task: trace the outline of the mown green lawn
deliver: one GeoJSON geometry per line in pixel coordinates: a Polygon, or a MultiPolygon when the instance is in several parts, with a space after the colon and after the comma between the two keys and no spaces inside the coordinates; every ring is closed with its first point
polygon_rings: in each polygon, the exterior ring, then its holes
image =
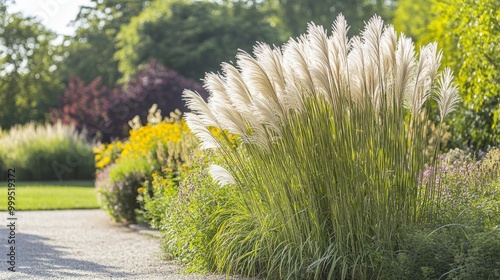
{"type": "MultiPolygon", "coordinates": [[[[80,209],[99,208],[95,189],[92,181],[64,181],[62,182],[54,181],[48,182],[15,182],[15,210],[44,210],[67,209],[80,209]]],[[[0,210],[7,210],[8,195],[6,182],[0,182],[0,210]]]]}

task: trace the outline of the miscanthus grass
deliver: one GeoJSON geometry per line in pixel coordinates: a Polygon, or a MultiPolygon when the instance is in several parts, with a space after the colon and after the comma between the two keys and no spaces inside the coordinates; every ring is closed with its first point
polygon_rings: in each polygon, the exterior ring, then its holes
{"type": "Polygon", "coordinates": [[[91,143],[87,140],[86,131],[78,132],[74,126],[64,125],[59,121],[54,124],[42,124],[30,123],[14,126],[9,130],[0,135],[0,163],[1,179],[8,174],[3,172],[9,168],[16,168],[16,179],[28,181],[35,180],[74,180],[89,179],[93,178],[94,168],[91,143]]]}
{"type": "Polygon", "coordinates": [[[347,39],[348,25],[341,14],[333,24],[332,34],[328,35],[323,27],[310,24],[306,34],[277,48],[261,43],[255,46],[253,56],[241,51],[236,58],[236,65],[222,63],[222,73],[208,73],[204,81],[211,98],[206,102],[196,93],[186,90],[185,97],[192,112],[185,117],[189,127],[201,139],[201,148],[218,150],[226,162],[225,167],[213,166],[210,173],[220,185],[231,184],[242,201],[218,213],[218,231],[212,241],[214,263],[219,271],[263,276],[269,279],[359,279],[376,278],[378,268],[377,255],[397,250],[399,229],[434,218],[430,202],[437,193],[432,184],[422,186],[418,183],[426,161],[423,151],[427,144],[424,133],[424,123],[428,120],[423,106],[432,99],[437,100],[441,121],[453,110],[457,101],[457,92],[450,69],[438,72],[441,56],[435,43],[422,47],[417,55],[411,40],[403,35],[398,36],[391,25],[385,26],[379,17],[372,17],[359,36],[347,39]],[[211,135],[211,126],[239,136],[242,144],[235,147],[211,135]]]}

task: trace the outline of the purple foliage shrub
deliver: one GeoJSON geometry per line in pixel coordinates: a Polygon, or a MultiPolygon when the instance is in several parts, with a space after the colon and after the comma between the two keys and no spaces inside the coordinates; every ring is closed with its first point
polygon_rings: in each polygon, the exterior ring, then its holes
{"type": "Polygon", "coordinates": [[[165,67],[157,62],[153,61],[141,70],[126,84],[113,89],[109,89],[101,85],[101,79],[97,78],[87,85],[78,77],[70,79],[68,86],[60,99],[60,105],[52,110],[51,117],[55,121],[60,118],[64,124],[74,124],[79,130],[86,129],[90,137],[95,137],[109,143],[111,139],[122,138],[128,136],[128,121],[137,115],[140,116],[142,123],[146,122],[148,110],[153,104],[157,104],[163,115],[167,116],[171,112],[178,109],[182,112],[187,111],[182,96],[184,89],[188,89],[199,92],[204,98],[208,95],[200,84],[185,78],[176,72],[165,67]]]}

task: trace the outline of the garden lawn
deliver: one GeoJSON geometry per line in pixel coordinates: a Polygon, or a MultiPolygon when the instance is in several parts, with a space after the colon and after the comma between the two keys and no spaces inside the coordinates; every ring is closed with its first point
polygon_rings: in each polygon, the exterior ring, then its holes
{"type": "MultiPolygon", "coordinates": [[[[46,182],[15,182],[15,210],[44,210],[67,209],[87,209],[99,207],[93,181],[50,181],[46,182]]],[[[0,210],[7,210],[7,204],[8,200],[7,193],[7,182],[0,182],[0,210]]]]}

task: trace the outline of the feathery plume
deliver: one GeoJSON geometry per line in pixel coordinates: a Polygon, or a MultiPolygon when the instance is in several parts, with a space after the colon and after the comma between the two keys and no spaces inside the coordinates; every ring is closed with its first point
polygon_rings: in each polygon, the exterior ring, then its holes
{"type": "Polygon", "coordinates": [[[348,70],[347,55],[350,44],[347,36],[348,28],[347,23],[343,15],[341,13],[332,25],[332,34],[329,38],[328,43],[330,62],[330,72],[332,73],[333,87],[334,93],[337,99],[343,92],[348,92],[348,70]]]}
{"type": "Polygon", "coordinates": [[[205,124],[199,117],[199,116],[193,113],[186,113],[184,118],[187,124],[190,129],[197,137],[200,141],[200,147],[203,151],[203,149],[216,149],[221,147],[218,142],[209,130],[205,124]]]}
{"type": "Polygon", "coordinates": [[[362,33],[363,47],[367,54],[363,57],[366,59],[365,65],[367,65],[363,74],[366,76],[365,81],[366,83],[367,93],[371,99],[373,105],[378,112],[382,104],[387,97],[382,95],[387,93],[384,90],[384,83],[383,79],[384,75],[384,70],[382,66],[383,57],[382,59],[383,52],[381,49],[381,42],[384,25],[382,20],[379,16],[375,16],[370,19],[362,33]]]}
{"type": "Polygon", "coordinates": [[[268,44],[258,43],[254,48],[254,53],[256,60],[262,68],[279,98],[279,94],[283,92],[285,85],[284,73],[282,65],[282,58],[281,49],[277,48],[272,49],[268,44]]]}
{"type": "Polygon", "coordinates": [[[207,73],[203,79],[204,85],[203,85],[206,90],[211,93],[216,93],[225,92],[225,88],[224,83],[220,74],[212,73],[207,73]]]}
{"type": "Polygon", "coordinates": [[[453,75],[451,69],[447,67],[442,72],[438,79],[438,89],[436,92],[436,98],[440,112],[440,119],[442,122],[447,115],[455,110],[457,105],[460,100],[458,94],[458,88],[453,82],[453,75]]]}
{"type": "Polygon", "coordinates": [[[237,64],[240,69],[241,74],[247,85],[250,91],[254,95],[262,95],[266,99],[270,101],[270,106],[274,106],[273,107],[272,111],[279,112],[284,112],[279,106],[279,102],[274,85],[273,84],[263,67],[258,61],[249,54],[245,52],[241,51],[237,55],[237,64]]]}
{"type": "Polygon", "coordinates": [[[308,55],[305,50],[308,44],[307,40],[304,36],[300,36],[297,40],[291,39],[287,42],[283,48],[283,53],[284,67],[285,73],[291,73],[290,81],[297,81],[297,83],[302,90],[301,94],[307,93],[308,94],[315,92],[314,83],[311,72],[309,70],[308,59],[308,55]]]}
{"type": "Polygon", "coordinates": [[[212,127],[221,128],[217,121],[216,117],[215,117],[210,109],[207,104],[199,94],[190,90],[184,90],[183,94],[183,98],[186,102],[186,106],[198,115],[200,119],[204,124],[204,125],[208,127],[212,127]]]}
{"type": "Polygon", "coordinates": [[[397,35],[392,25],[385,27],[381,37],[380,46],[381,44],[381,53],[382,59],[381,64],[383,71],[381,72],[386,74],[391,73],[391,75],[396,67],[396,59],[397,39],[397,35]]]}
{"type": "Polygon", "coordinates": [[[231,133],[241,135],[243,139],[245,139],[247,128],[246,122],[239,112],[234,107],[227,94],[225,83],[220,75],[211,73],[206,75],[205,80],[205,87],[210,91],[211,95],[209,99],[208,107],[215,117],[220,128],[224,130],[228,130],[231,133]]]}
{"type": "Polygon", "coordinates": [[[309,42],[309,60],[308,62],[311,75],[315,88],[321,94],[328,100],[330,104],[333,104],[332,81],[332,74],[329,67],[330,63],[329,59],[328,48],[329,44],[325,29],[321,26],[309,24],[308,29],[307,38],[309,42]]]}
{"type": "Polygon", "coordinates": [[[434,59],[429,56],[433,55],[429,52],[429,47],[423,47],[420,51],[420,55],[419,59],[416,63],[414,78],[411,80],[409,88],[409,93],[408,95],[411,112],[415,115],[420,114],[422,108],[425,103],[430,95],[431,91],[432,82],[429,76],[430,65],[434,59]]]}
{"type": "Polygon", "coordinates": [[[438,48],[436,41],[425,46],[428,57],[429,60],[430,58],[429,65],[429,69],[428,69],[430,80],[433,81],[435,80],[441,61],[442,57],[442,50],[438,51],[437,46],[438,48]]]}
{"type": "Polygon", "coordinates": [[[332,34],[330,38],[331,43],[338,47],[334,48],[335,50],[334,55],[336,52],[336,56],[340,60],[346,61],[349,44],[348,40],[347,35],[349,28],[343,14],[339,14],[339,15],[336,19],[332,25],[332,34]]]}
{"type": "Polygon", "coordinates": [[[226,169],[219,165],[211,165],[209,168],[209,173],[214,180],[215,181],[221,186],[236,184],[236,182],[234,178],[226,169]]]}
{"type": "MultiPolygon", "coordinates": [[[[224,75],[225,91],[230,102],[236,111],[240,114],[242,119],[247,123],[247,126],[253,127],[257,125],[255,118],[255,110],[253,104],[253,98],[243,78],[237,69],[232,65],[225,63],[222,66],[224,75]]],[[[223,100],[218,102],[224,102],[223,100]]]]}
{"type": "Polygon", "coordinates": [[[393,26],[386,26],[382,34],[380,43],[381,47],[381,54],[382,58],[380,62],[381,72],[381,78],[383,81],[383,87],[384,88],[380,89],[386,93],[386,101],[388,107],[397,106],[401,106],[403,101],[395,94],[395,82],[396,60],[397,39],[397,35],[395,31],[393,26]]]}
{"type": "Polygon", "coordinates": [[[257,96],[254,103],[254,107],[258,114],[256,114],[256,118],[259,122],[260,123],[266,126],[271,130],[275,132],[279,137],[282,137],[282,133],[281,131],[279,119],[277,117],[270,108],[267,103],[268,101],[261,96],[257,96]]]}
{"type": "Polygon", "coordinates": [[[412,96],[414,92],[410,89],[412,80],[414,77],[416,64],[414,56],[414,46],[411,39],[407,38],[402,34],[398,41],[396,52],[395,86],[395,93],[396,100],[403,100],[403,104],[408,108],[412,108],[411,101],[413,98],[412,96]]]}
{"type": "Polygon", "coordinates": [[[257,60],[263,67],[275,89],[278,102],[283,113],[290,109],[299,110],[303,105],[300,96],[301,89],[297,88],[297,83],[294,78],[293,71],[290,71],[290,66],[287,66],[283,55],[280,49],[276,47],[273,50],[269,45],[263,44],[258,44],[254,51],[257,60]]]}
{"type": "Polygon", "coordinates": [[[367,53],[367,59],[374,63],[378,65],[380,63],[382,51],[381,50],[381,43],[380,43],[382,35],[383,29],[383,23],[382,19],[378,16],[373,16],[368,22],[365,28],[361,34],[363,41],[364,48],[367,53]]]}
{"type": "Polygon", "coordinates": [[[241,112],[246,117],[252,117],[253,115],[251,111],[252,103],[252,97],[250,92],[243,78],[237,69],[232,65],[227,63],[223,63],[222,67],[225,78],[225,89],[227,93],[229,98],[233,104],[236,109],[241,112]]]}
{"type": "Polygon", "coordinates": [[[211,111],[214,113],[221,128],[231,133],[241,135],[245,139],[247,128],[247,124],[245,120],[239,112],[235,108],[225,93],[226,92],[219,92],[211,96],[210,102],[208,105],[211,111]]]}
{"type": "Polygon", "coordinates": [[[351,39],[351,49],[348,55],[349,86],[351,98],[360,106],[362,106],[365,99],[365,73],[364,75],[365,67],[365,62],[362,42],[360,37],[356,36],[351,39]]]}

